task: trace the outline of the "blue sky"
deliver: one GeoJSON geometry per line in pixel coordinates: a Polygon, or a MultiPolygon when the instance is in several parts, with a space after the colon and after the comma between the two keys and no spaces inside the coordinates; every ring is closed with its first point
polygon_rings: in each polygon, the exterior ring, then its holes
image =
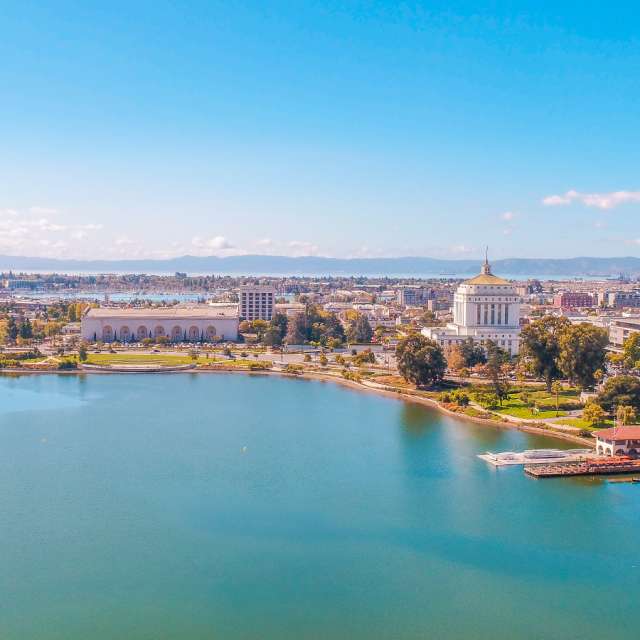
{"type": "Polygon", "coordinates": [[[523,2],[235,2],[32,2],[0,3],[0,254],[77,257],[131,257],[255,253],[298,255],[479,257],[486,243],[495,257],[546,257],[640,255],[640,82],[640,44],[635,3],[523,2]]]}

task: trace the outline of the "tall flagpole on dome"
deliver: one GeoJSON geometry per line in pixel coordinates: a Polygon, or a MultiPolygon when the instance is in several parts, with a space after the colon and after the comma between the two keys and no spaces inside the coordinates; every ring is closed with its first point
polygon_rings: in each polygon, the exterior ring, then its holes
{"type": "Polygon", "coordinates": [[[487,274],[491,273],[490,272],[490,268],[488,260],[488,244],[485,248],[485,261],[482,269],[482,273],[487,274]]]}

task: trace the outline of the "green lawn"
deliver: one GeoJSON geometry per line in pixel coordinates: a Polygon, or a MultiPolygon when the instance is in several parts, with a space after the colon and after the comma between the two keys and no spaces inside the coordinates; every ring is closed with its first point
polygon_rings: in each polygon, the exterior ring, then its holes
{"type": "Polygon", "coordinates": [[[597,426],[598,427],[593,427],[589,424],[582,418],[567,418],[556,421],[560,424],[572,426],[587,430],[593,431],[597,431],[598,429],[612,427],[613,425],[613,420],[609,419],[605,420],[602,424],[597,426]]]}
{"type": "Polygon", "coordinates": [[[538,412],[533,412],[531,408],[526,406],[520,401],[507,400],[503,402],[503,406],[496,409],[497,412],[516,417],[526,419],[540,419],[553,418],[567,415],[567,412],[562,410],[556,412],[555,408],[551,409],[540,407],[538,412]]]}
{"type": "MultiPolygon", "coordinates": [[[[566,416],[570,408],[580,408],[579,397],[580,393],[578,389],[566,389],[561,392],[558,399],[560,410],[556,412],[556,395],[548,392],[544,387],[515,388],[511,391],[510,396],[497,411],[504,414],[525,419],[545,419],[566,416]],[[526,405],[521,398],[521,392],[526,392],[529,396],[529,401],[526,405]],[[534,413],[533,404],[537,405],[538,411],[534,413]]],[[[490,392],[490,388],[485,386],[482,390],[490,392]]]]}

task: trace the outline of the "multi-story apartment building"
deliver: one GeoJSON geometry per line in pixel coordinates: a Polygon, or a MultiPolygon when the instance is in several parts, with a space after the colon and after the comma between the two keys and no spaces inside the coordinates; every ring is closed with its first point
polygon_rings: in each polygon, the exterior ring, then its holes
{"type": "Polygon", "coordinates": [[[617,308],[640,308],[640,291],[616,291],[614,292],[608,292],[606,302],[608,307],[617,308]]]}
{"type": "Polygon", "coordinates": [[[242,319],[251,321],[258,319],[269,321],[272,319],[274,311],[275,293],[275,288],[267,285],[245,285],[240,287],[239,294],[239,314],[242,319]]]}
{"type": "Polygon", "coordinates": [[[640,332],[640,319],[619,319],[612,322],[609,327],[609,341],[613,347],[621,348],[623,345],[625,340],[632,334],[640,332]]]}
{"type": "Polygon", "coordinates": [[[559,308],[579,308],[590,307],[594,305],[594,298],[588,293],[577,291],[565,291],[557,293],[554,297],[554,307],[559,308]]]}
{"type": "Polygon", "coordinates": [[[397,303],[403,306],[422,306],[426,304],[428,300],[434,298],[434,293],[431,289],[413,286],[405,286],[407,287],[402,287],[397,290],[397,303]]]}

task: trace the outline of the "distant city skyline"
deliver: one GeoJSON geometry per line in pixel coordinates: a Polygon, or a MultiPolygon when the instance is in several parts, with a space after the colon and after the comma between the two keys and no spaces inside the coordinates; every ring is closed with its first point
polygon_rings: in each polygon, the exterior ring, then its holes
{"type": "Polygon", "coordinates": [[[85,259],[165,258],[183,256],[263,254],[292,256],[482,258],[486,243],[492,259],[521,257],[640,256],[640,194],[637,114],[640,41],[634,31],[636,5],[622,2],[609,9],[522,1],[517,12],[482,11],[474,2],[361,3],[313,2],[230,3],[193,1],[184,6],[156,3],[95,3],[16,4],[0,8],[0,80],[5,88],[0,106],[0,254],[85,259]]]}

